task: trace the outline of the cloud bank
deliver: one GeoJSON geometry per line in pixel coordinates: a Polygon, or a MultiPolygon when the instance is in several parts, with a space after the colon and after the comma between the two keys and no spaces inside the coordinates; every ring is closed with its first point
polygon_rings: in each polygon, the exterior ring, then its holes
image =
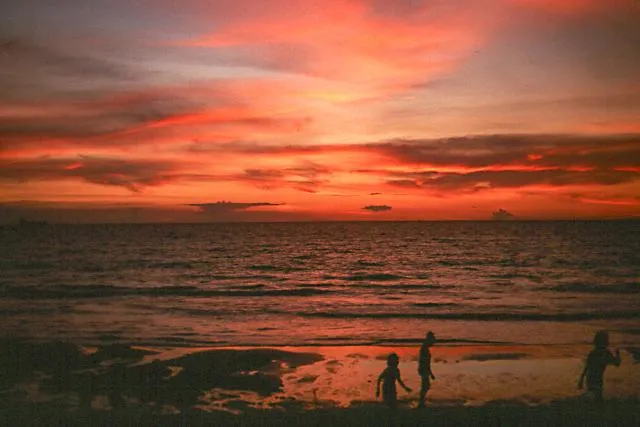
{"type": "Polygon", "coordinates": [[[393,207],[386,205],[369,205],[362,208],[363,210],[367,210],[373,212],[384,212],[391,211],[393,207]]]}

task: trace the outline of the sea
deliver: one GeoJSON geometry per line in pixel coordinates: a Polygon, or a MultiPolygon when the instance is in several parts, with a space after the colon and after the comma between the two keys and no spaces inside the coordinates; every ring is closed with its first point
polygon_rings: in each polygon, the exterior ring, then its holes
{"type": "Polygon", "coordinates": [[[119,343],[131,345],[171,347],[399,345],[419,342],[428,330],[434,331],[440,342],[487,344],[583,344],[591,342],[595,330],[608,329],[613,345],[640,346],[640,221],[484,221],[426,222],[354,222],[72,225],[27,223],[0,227],[0,336],[43,341],[62,341],[88,345],[119,343]]]}

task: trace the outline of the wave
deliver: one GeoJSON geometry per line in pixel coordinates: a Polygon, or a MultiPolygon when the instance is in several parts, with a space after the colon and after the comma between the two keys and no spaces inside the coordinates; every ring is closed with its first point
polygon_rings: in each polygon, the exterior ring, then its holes
{"type": "Polygon", "coordinates": [[[385,265],[384,263],[380,262],[367,261],[363,260],[359,260],[355,263],[361,266],[370,267],[380,267],[385,265]]]}
{"type": "Polygon", "coordinates": [[[417,289],[415,290],[426,289],[440,289],[444,287],[445,286],[434,284],[396,284],[388,287],[395,289],[408,290],[417,289]]]}
{"type": "Polygon", "coordinates": [[[169,261],[165,262],[159,262],[148,265],[149,268],[168,269],[190,269],[194,267],[194,263],[186,261],[169,261]]]}
{"type": "Polygon", "coordinates": [[[206,279],[212,281],[229,281],[233,280],[241,282],[247,280],[259,280],[272,281],[274,282],[279,281],[283,281],[283,277],[275,275],[263,274],[249,274],[227,275],[222,274],[218,275],[199,274],[197,278],[206,279]]]}
{"type": "Polygon", "coordinates": [[[258,265],[251,265],[246,267],[247,270],[250,270],[262,272],[283,273],[299,272],[303,271],[307,271],[308,269],[303,267],[286,265],[284,266],[278,266],[266,264],[262,264],[258,265]]]}
{"type": "Polygon", "coordinates": [[[45,288],[21,287],[9,287],[0,292],[2,297],[21,299],[67,299],[100,298],[133,296],[167,297],[176,296],[199,297],[256,297],[279,296],[312,296],[330,293],[331,291],[322,289],[302,288],[266,289],[258,285],[225,289],[208,290],[190,286],[165,286],[149,288],[138,288],[104,285],[90,285],[80,286],[61,285],[45,288]]]}
{"type": "Polygon", "coordinates": [[[391,274],[382,273],[380,274],[362,274],[354,275],[343,277],[343,280],[350,281],[390,281],[403,279],[405,277],[391,274]]]}
{"type": "Polygon", "coordinates": [[[537,289],[555,292],[566,293],[570,292],[575,293],[602,294],[640,294],[640,283],[625,283],[605,285],[586,284],[576,283],[570,283],[572,284],[567,284],[550,287],[542,287],[537,289]]]}
{"type": "Polygon", "coordinates": [[[540,276],[532,274],[512,273],[506,273],[502,274],[496,274],[488,275],[488,277],[499,279],[527,279],[532,281],[539,282],[542,280],[540,276]]]}
{"type": "Polygon", "coordinates": [[[313,288],[320,288],[361,289],[375,289],[398,290],[414,290],[437,289],[443,288],[445,286],[433,284],[380,284],[358,283],[341,284],[329,283],[304,283],[295,285],[298,287],[313,288]]]}
{"type": "MultiPolygon", "coordinates": [[[[63,310],[55,308],[29,308],[28,313],[30,315],[48,315],[57,314],[61,312],[66,312],[71,311],[67,309],[63,310]]],[[[19,315],[23,315],[27,312],[21,308],[0,308],[0,317],[4,316],[11,317],[19,315]]]]}
{"type": "Polygon", "coordinates": [[[247,267],[247,269],[261,271],[280,271],[283,269],[276,266],[270,265],[251,265],[247,267]]]}
{"type": "Polygon", "coordinates": [[[307,254],[303,255],[300,255],[292,257],[293,260],[307,260],[316,258],[316,255],[312,254],[307,254]]]}
{"type": "Polygon", "coordinates": [[[433,307],[448,307],[459,306],[459,304],[453,303],[440,303],[430,302],[426,302],[424,303],[414,303],[411,305],[418,307],[424,307],[428,308],[433,307]]]}
{"type": "Polygon", "coordinates": [[[407,318],[441,320],[497,321],[554,321],[558,322],[575,321],[600,320],[633,319],[640,319],[640,311],[614,311],[612,312],[586,312],[564,313],[510,313],[506,312],[488,313],[455,313],[451,312],[441,313],[388,313],[390,312],[372,313],[334,312],[295,312],[294,314],[301,317],[336,318],[351,319],[349,318],[378,319],[407,318]]]}
{"type": "Polygon", "coordinates": [[[247,290],[262,289],[266,288],[266,285],[260,284],[256,284],[252,285],[235,285],[229,286],[224,289],[228,290],[247,290]]]}

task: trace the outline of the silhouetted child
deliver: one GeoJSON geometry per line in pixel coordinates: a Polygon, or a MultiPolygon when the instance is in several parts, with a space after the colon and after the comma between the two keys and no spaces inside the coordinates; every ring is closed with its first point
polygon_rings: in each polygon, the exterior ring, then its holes
{"type": "Polygon", "coordinates": [[[578,386],[581,390],[583,388],[585,375],[587,379],[587,388],[589,392],[593,394],[596,401],[600,403],[603,399],[603,383],[604,371],[608,365],[612,365],[619,366],[621,362],[620,353],[617,349],[615,356],[608,350],[609,341],[608,332],[601,330],[596,333],[593,340],[594,348],[589,354],[586,361],[585,367],[580,377],[578,386]]]}
{"type": "Polygon", "coordinates": [[[431,369],[431,358],[430,347],[435,344],[436,340],[435,336],[431,330],[426,335],[420,349],[418,364],[418,372],[421,378],[421,387],[418,405],[420,407],[424,407],[426,395],[430,388],[431,380],[435,380],[435,377],[431,369]]]}
{"type": "Polygon", "coordinates": [[[376,397],[379,397],[380,393],[380,384],[382,381],[383,397],[383,401],[391,408],[395,408],[397,403],[396,380],[409,394],[412,390],[405,385],[402,381],[398,367],[399,361],[399,356],[395,353],[393,353],[388,356],[387,363],[387,367],[379,376],[377,384],[376,397]]]}

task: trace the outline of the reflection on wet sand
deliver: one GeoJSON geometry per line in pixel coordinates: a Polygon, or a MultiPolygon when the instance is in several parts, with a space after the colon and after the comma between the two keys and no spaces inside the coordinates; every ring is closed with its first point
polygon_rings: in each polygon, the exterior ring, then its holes
{"type": "MultiPolygon", "coordinates": [[[[347,346],[339,347],[228,348],[202,349],[146,349],[115,345],[87,349],[64,343],[34,344],[4,341],[1,360],[0,375],[4,406],[18,405],[44,401],[55,402],[71,410],[78,407],[98,409],[149,406],[172,412],[179,412],[194,407],[207,411],[221,410],[238,413],[251,409],[295,408],[308,409],[355,406],[374,402],[376,377],[385,368],[388,355],[394,351],[400,358],[403,378],[407,386],[419,391],[420,379],[417,370],[418,347],[347,346]]],[[[480,405],[492,402],[514,402],[530,405],[577,397],[576,379],[582,368],[584,347],[556,346],[497,346],[460,345],[439,347],[433,351],[434,370],[438,373],[428,397],[429,405],[480,405]]],[[[619,369],[607,372],[608,398],[637,398],[640,391],[640,372],[631,362],[633,356],[623,351],[623,364],[619,369]]],[[[417,403],[418,391],[400,395],[399,406],[412,407],[417,403]]]]}
{"type": "MultiPolygon", "coordinates": [[[[495,401],[508,401],[529,404],[539,404],[577,396],[576,379],[582,368],[583,361],[577,356],[585,347],[559,346],[555,347],[537,346],[440,346],[434,352],[434,368],[438,373],[428,397],[429,403],[439,405],[480,405],[495,401]]],[[[420,380],[417,370],[418,349],[414,347],[321,347],[314,349],[325,358],[318,363],[302,366],[293,373],[284,377],[284,394],[302,402],[310,402],[320,406],[327,405],[346,406],[374,400],[374,386],[378,373],[384,368],[387,355],[392,352],[399,354],[403,368],[402,374],[407,386],[419,390],[420,380]],[[314,377],[314,381],[299,380],[314,377]]],[[[640,372],[630,363],[622,365],[619,370],[607,372],[607,380],[611,385],[609,394],[611,398],[637,397],[640,393],[640,372]]],[[[414,406],[418,396],[416,391],[399,397],[406,405],[414,406]]]]}

